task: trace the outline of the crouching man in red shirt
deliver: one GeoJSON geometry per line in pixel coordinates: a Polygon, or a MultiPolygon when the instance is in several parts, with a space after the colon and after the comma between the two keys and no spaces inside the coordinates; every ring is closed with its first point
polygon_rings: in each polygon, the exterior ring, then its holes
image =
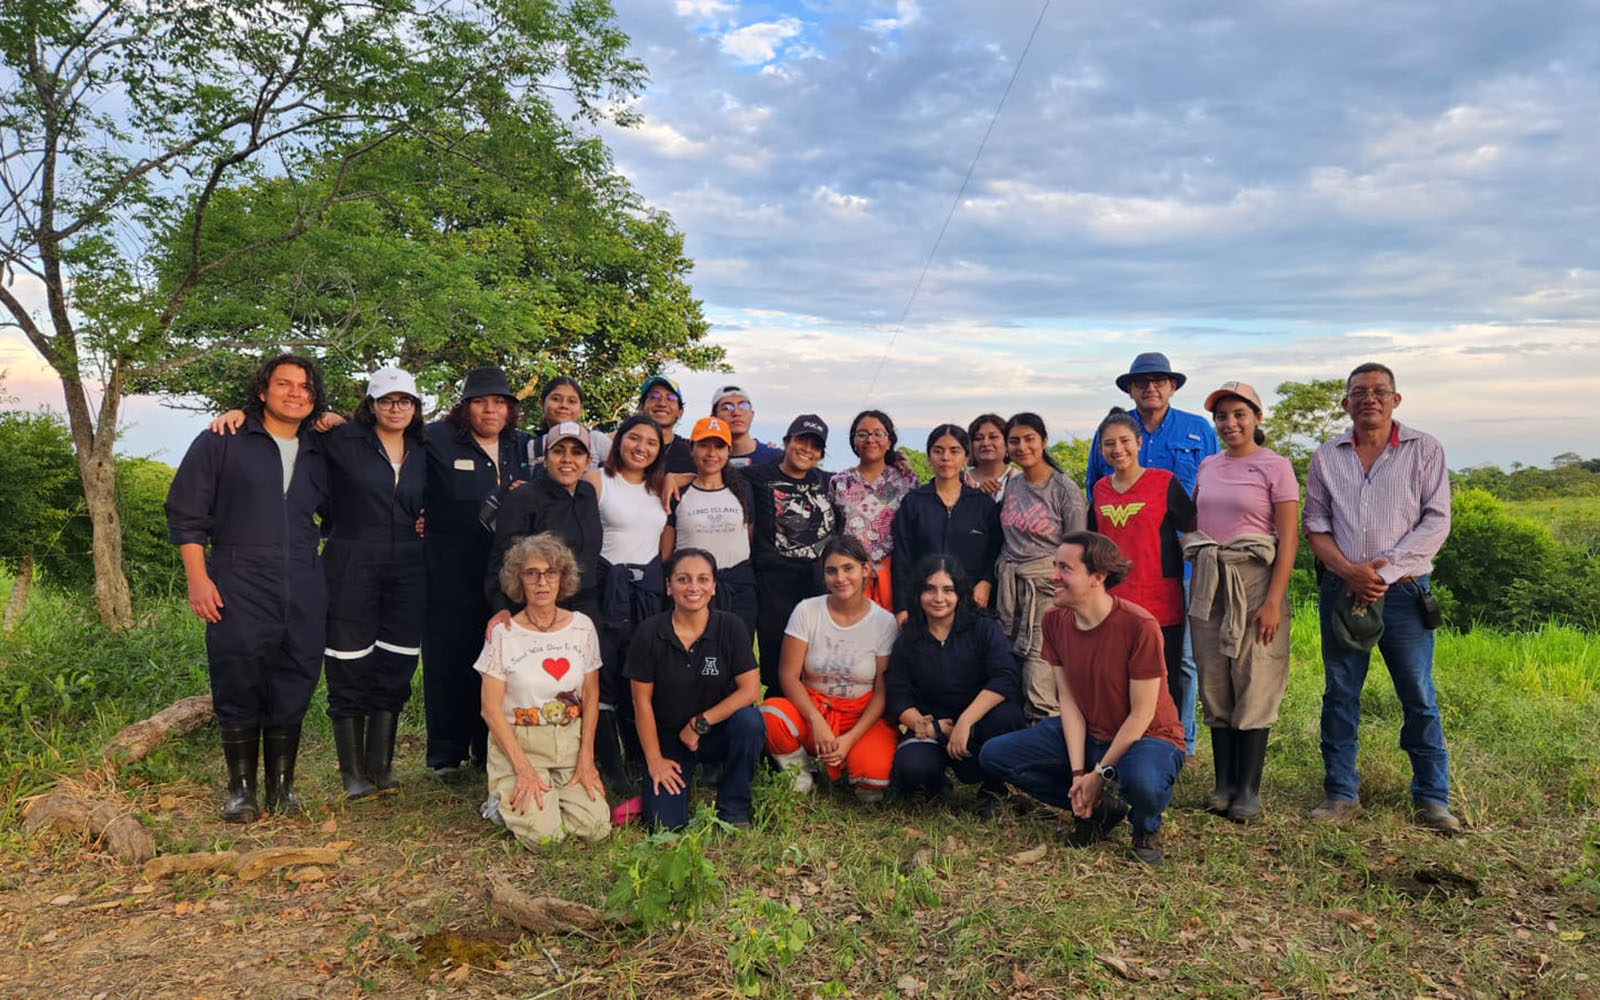
{"type": "Polygon", "coordinates": [[[1161,629],[1150,613],[1106,592],[1125,577],[1132,565],[1109,539],[1092,531],[1069,534],[1054,554],[1054,607],[1044,616],[1042,655],[1056,670],[1061,716],[1043,719],[1032,728],[991,739],[980,752],[983,770],[1048,804],[1073,811],[1075,823],[1065,842],[1082,848],[1100,840],[1127,816],[1131,820],[1133,853],[1147,865],[1161,862],[1161,819],[1184,759],[1185,743],[1175,704],[1167,688],[1161,629]]]}

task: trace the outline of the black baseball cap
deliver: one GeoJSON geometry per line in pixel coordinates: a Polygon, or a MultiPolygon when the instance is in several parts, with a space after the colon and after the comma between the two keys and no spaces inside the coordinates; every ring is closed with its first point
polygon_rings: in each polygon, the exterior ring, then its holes
{"type": "Polygon", "coordinates": [[[818,416],[814,414],[801,414],[791,422],[785,436],[786,440],[798,435],[807,435],[815,437],[825,448],[828,435],[828,428],[825,422],[818,416]]]}

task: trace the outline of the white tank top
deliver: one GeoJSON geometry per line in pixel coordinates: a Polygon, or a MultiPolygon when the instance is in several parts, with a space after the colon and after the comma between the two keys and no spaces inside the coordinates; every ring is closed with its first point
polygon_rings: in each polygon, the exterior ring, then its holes
{"type": "Polygon", "coordinates": [[[634,485],[619,476],[613,477],[602,472],[600,476],[601,490],[598,507],[603,531],[600,557],[613,564],[645,564],[660,555],[660,540],[667,516],[659,497],[649,492],[643,482],[634,485]]]}

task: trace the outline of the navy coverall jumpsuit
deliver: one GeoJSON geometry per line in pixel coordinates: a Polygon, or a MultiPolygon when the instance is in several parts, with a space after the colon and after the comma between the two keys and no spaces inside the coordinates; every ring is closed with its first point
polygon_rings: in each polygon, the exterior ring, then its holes
{"type": "Polygon", "coordinates": [[[236,435],[201,432],[187,451],[170,486],[166,504],[170,540],[177,545],[211,543],[207,570],[222,599],[221,620],[206,626],[207,661],[216,719],[223,729],[298,730],[318,680],[324,646],[327,592],[318,554],[319,530],[313,517],[328,499],[328,475],[320,435],[303,428],[289,488],[284,491],[279,448],[257,417],[249,416],[236,435]]]}
{"type": "Polygon", "coordinates": [[[423,644],[423,672],[427,741],[426,762],[429,767],[457,766],[469,757],[486,760],[487,729],[481,717],[480,678],[473,666],[482,648],[484,631],[491,614],[483,592],[483,581],[494,533],[480,518],[486,501],[514,482],[528,479],[526,435],[509,427],[499,435],[499,470],[466,428],[442,419],[427,428],[424,555],[427,575],[427,610],[423,644]]]}
{"type": "Polygon", "coordinates": [[[331,485],[330,513],[322,525],[328,538],[322,555],[329,592],[325,658],[329,717],[362,717],[378,712],[399,713],[408,699],[423,632],[426,579],[422,540],[414,525],[423,508],[428,466],[421,442],[406,436],[403,459],[397,475],[375,429],[351,420],[323,436],[331,485]]]}

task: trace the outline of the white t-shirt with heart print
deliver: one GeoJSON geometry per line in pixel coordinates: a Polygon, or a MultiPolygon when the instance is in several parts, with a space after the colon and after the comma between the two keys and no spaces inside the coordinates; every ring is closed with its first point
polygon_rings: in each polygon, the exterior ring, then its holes
{"type": "Polygon", "coordinates": [[[597,632],[590,617],[575,611],[567,625],[554,632],[539,632],[521,625],[514,617],[508,627],[494,629],[473,667],[486,676],[504,680],[507,684],[502,706],[507,721],[516,724],[515,709],[534,710],[566,693],[575,703],[579,698],[584,677],[600,668],[601,656],[597,632]]]}

